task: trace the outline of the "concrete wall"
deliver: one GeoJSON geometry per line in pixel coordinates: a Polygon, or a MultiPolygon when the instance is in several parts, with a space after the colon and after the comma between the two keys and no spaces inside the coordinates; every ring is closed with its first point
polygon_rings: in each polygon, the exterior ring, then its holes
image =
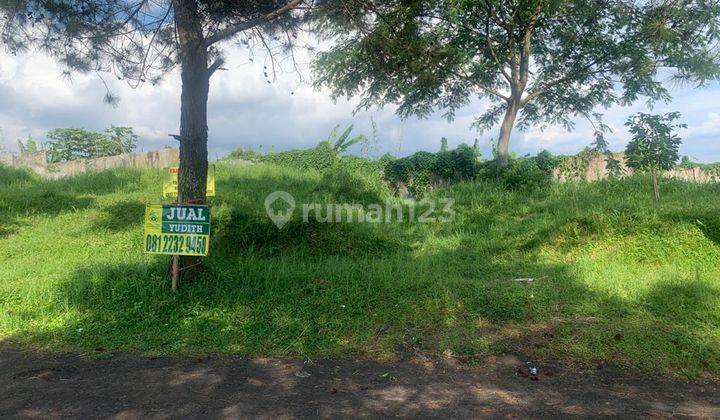
{"type": "Polygon", "coordinates": [[[92,159],[83,159],[52,164],[47,164],[44,152],[13,154],[0,154],[0,162],[8,166],[29,168],[41,175],[50,178],[60,178],[77,174],[90,170],[98,171],[118,167],[134,167],[141,168],[156,167],[160,168],[177,165],[179,161],[179,150],[175,148],[165,148],[156,151],[121,154],[121,155],[96,158],[92,159]]]}
{"type": "MultiPolygon", "coordinates": [[[[685,169],[677,168],[662,173],[662,177],[682,179],[686,181],[703,183],[720,181],[717,176],[702,169],[698,168],[685,169]]],[[[587,167],[584,176],[585,180],[590,181],[605,179],[609,177],[609,172],[607,169],[606,156],[602,155],[596,155],[589,159],[587,167]]],[[[633,169],[627,166],[623,152],[613,154],[614,158],[618,160],[623,169],[623,173],[622,177],[629,176],[634,173],[633,169]]],[[[563,169],[557,168],[554,171],[555,178],[560,181],[565,181],[569,180],[567,174],[563,173],[563,169]]],[[[569,159],[582,159],[576,156],[569,159]]]]}

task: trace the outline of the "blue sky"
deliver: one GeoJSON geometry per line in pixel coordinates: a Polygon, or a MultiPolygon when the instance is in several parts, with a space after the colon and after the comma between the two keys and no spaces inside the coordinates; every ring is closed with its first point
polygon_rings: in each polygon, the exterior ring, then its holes
{"type": "MultiPolygon", "coordinates": [[[[439,114],[424,120],[413,118],[404,121],[398,118],[391,107],[352,114],[357,100],[332,102],[327,91],[317,91],[291,74],[280,76],[272,85],[265,82],[261,64],[250,64],[242,51],[229,51],[227,71],[217,72],[212,81],[209,105],[209,146],[211,158],[222,156],[237,147],[277,151],[311,146],[324,139],[335,125],[355,124],[355,133],[371,134],[370,119],[374,119],[378,127],[380,153],[388,152],[404,155],[420,150],[438,150],[441,137],[448,137],[451,146],[479,138],[485,157],[489,155],[497,130],[479,134],[470,127],[473,117],[483,111],[485,104],[477,99],[461,111],[453,122],[447,122],[439,114]]],[[[111,124],[132,126],[140,136],[139,150],[152,150],[176,143],[166,135],[178,132],[180,82],[177,73],[170,74],[160,85],[131,89],[121,81],[109,80],[112,90],[122,98],[119,106],[114,108],[101,102],[105,91],[95,75],[77,75],[71,82],[61,78],[59,68],[48,58],[40,54],[30,54],[16,57],[0,54],[0,143],[6,150],[17,151],[16,140],[30,135],[42,141],[47,130],[60,127],[82,127],[98,131],[111,124]]],[[[680,133],[683,138],[681,153],[701,162],[720,161],[720,83],[700,90],[681,86],[672,89],[673,101],[668,104],[658,104],[652,112],[680,111],[689,128],[680,133]]],[[[514,131],[510,149],[521,155],[546,149],[559,154],[573,154],[592,142],[592,131],[586,122],[579,120],[576,129],[569,133],[559,127],[535,128],[526,132],[514,131]]],[[[603,111],[614,132],[608,136],[612,150],[622,150],[629,139],[623,123],[630,114],[640,111],[650,112],[643,101],[631,107],[616,107],[603,111]]]]}

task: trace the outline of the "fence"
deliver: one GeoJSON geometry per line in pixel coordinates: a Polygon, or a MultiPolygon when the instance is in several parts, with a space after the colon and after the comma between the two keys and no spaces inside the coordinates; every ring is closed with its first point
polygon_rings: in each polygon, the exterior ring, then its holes
{"type": "MultiPolygon", "coordinates": [[[[562,165],[554,170],[554,176],[556,180],[563,181],[581,179],[589,181],[594,181],[608,178],[610,174],[606,162],[606,156],[601,154],[595,154],[590,156],[581,154],[570,158],[566,165],[562,165]]],[[[713,182],[720,180],[717,173],[707,171],[697,167],[691,168],[676,168],[662,173],[662,177],[681,179],[686,181],[702,183],[713,182]]],[[[621,177],[631,176],[634,172],[633,169],[626,165],[624,153],[614,153],[613,156],[619,162],[622,169],[621,177]]]]}
{"type": "Polygon", "coordinates": [[[47,163],[45,152],[10,154],[0,154],[0,163],[14,167],[26,167],[45,177],[52,178],[60,178],[92,170],[97,171],[119,167],[135,167],[140,168],[176,166],[179,160],[179,150],[175,148],[165,148],[156,151],[131,153],[90,159],[81,159],[57,163],[47,163]]]}

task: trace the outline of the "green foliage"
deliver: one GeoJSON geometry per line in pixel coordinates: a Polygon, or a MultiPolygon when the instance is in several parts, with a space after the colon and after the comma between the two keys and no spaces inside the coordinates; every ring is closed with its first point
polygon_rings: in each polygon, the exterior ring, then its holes
{"type": "Polygon", "coordinates": [[[678,159],[678,150],[681,140],[679,136],[673,132],[679,128],[686,128],[685,124],[672,123],[681,116],[677,111],[663,115],[655,115],[640,113],[634,116],[629,117],[625,125],[629,127],[632,138],[626,148],[625,155],[628,166],[638,171],[646,171],[652,174],[655,200],[660,200],[660,193],[658,183],[658,171],[669,170],[675,167],[678,159]]]}
{"type": "Polygon", "coordinates": [[[380,159],[376,160],[368,159],[363,157],[350,155],[341,157],[336,166],[358,173],[368,174],[369,173],[375,174],[379,176],[380,172],[384,167],[385,161],[380,159]]]}
{"type": "Polygon", "coordinates": [[[573,156],[569,156],[562,159],[558,166],[559,174],[564,180],[571,181],[587,181],[587,174],[590,162],[602,154],[594,148],[590,148],[586,147],[577,154],[573,156]]]}
{"type": "Polygon", "coordinates": [[[691,160],[689,156],[685,155],[683,155],[680,162],[677,166],[678,168],[689,169],[696,167],[697,164],[691,160]]]}
{"type": "Polygon", "coordinates": [[[384,153],[378,160],[381,164],[383,168],[385,167],[387,163],[397,159],[395,156],[389,153],[384,153]]]}
{"type": "Polygon", "coordinates": [[[461,180],[472,179],[477,174],[479,161],[481,157],[476,149],[465,144],[461,144],[455,150],[448,150],[432,153],[423,151],[417,152],[410,156],[403,158],[391,160],[385,164],[384,172],[386,179],[392,183],[403,183],[414,197],[423,197],[433,185],[443,182],[455,182],[461,180]]]}
{"type": "MultiPolygon", "coordinates": [[[[326,170],[338,164],[342,160],[346,158],[341,155],[348,150],[347,149],[356,144],[363,142],[367,140],[363,134],[352,137],[350,137],[353,128],[352,124],[341,133],[338,133],[339,126],[335,126],[326,140],[321,141],[314,148],[304,149],[297,149],[275,153],[270,153],[263,155],[253,156],[252,160],[269,163],[281,166],[293,167],[305,169],[314,169],[320,171],[326,170]]],[[[347,160],[348,165],[363,166],[371,167],[373,165],[369,159],[363,158],[352,158],[347,160]]]]}
{"type": "Polygon", "coordinates": [[[625,153],[628,166],[638,171],[646,171],[650,172],[662,170],[669,170],[674,168],[679,158],[678,151],[681,139],[674,131],[680,128],[685,128],[687,125],[673,122],[681,117],[677,111],[663,115],[655,115],[642,113],[629,117],[626,123],[632,136],[632,140],[628,143],[625,153]]]}
{"type": "Polygon", "coordinates": [[[498,160],[483,162],[478,172],[478,178],[488,182],[499,182],[506,190],[515,191],[532,191],[545,189],[551,185],[553,178],[553,171],[562,162],[562,158],[554,155],[548,151],[545,150],[534,157],[514,157],[510,159],[506,167],[500,167],[498,160]]]}
{"type": "Polygon", "coordinates": [[[609,145],[605,138],[605,133],[611,131],[610,127],[603,123],[600,115],[596,113],[596,118],[598,121],[599,126],[595,131],[594,135],[595,139],[592,144],[591,150],[595,152],[604,154],[606,159],[606,167],[609,177],[614,178],[618,178],[624,174],[624,169],[620,161],[617,159],[609,148],[609,145]]]}
{"type": "Polygon", "coordinates": [[[327,139],[322,142],[329,146],[339,155],[346,152],[351,146],[367,140],[365,136],[361,134],[353,137],[349,137],[354,127],[353,125],[348,126],[341,134],[338,134],[339,124],[333,128],[333,129],[327,139]]]}
{"type": "Polygon", "coordinates": [[[292,167],[304,169],[314,169],[320,171],[326,170],[338,162],[340,158],[331,144],[326,142],[322,142],[315,147],[307,149],[298,149],[275,153],[267,153],[258,159],[262,162],[269,163],[281,166],[292,167]]]}
{"type": "Polygon", "coordinates": [[[547,173],[552,173],[552,171],[560,165],[564,159],[563,157],[552,154],[549,150],[543,150],[534,157],[533,159],[539,169],[547,173]]]}
{"type": "Polygon", "coordinates": [[[317,194],[329,194],[333,196],[337,203],[360,204],[369,204],[383,202],[389,198],[389,190],[386,184],[382,181],[376,168],[372,168],[365,166],[355,166],[356,161],[348,164],[344,158],[341,163],[322,173],[320,182],[317,189],[317,194]]]}
{"type": "MultiPolygon", "coordinates": [[[[124,0],[100,0],[89,3],[60,0],[30,0],[26,1],[2,0],[0,4],[0,44],[14,54],[31,47],[40,47],[63,66],[67,76],[74,72],[110,72],[133,87],[146,82],[157,84],[164,75],[180,64],[181,58],[178,53],[185,46],[179,39],[174,13],[179,5],[171,2],[158,2],[146,10],[141,10],[145,3],[138,4],[124,0]]],[[[193,2],[195,12],[191,23],[184,24],[196,26],[205,37],[203,50],[195,48],[190,52],[197,59],[209,60],[208,65],[214,62],[221,66],[223,61],[219,42],[234,39],[243,31],[220,30],[253,21],[252,32],[268,39],[267,48],[278,49],[277,34],[281,33],[284,38],[288,31],[296,31],[304,16],[303,11],[297,9],[292,13],[285,13],[293,7],[280,12],[269,20],[265,16],[287,5],[286,0],[247,0],[241,2],[229,1],[193,2]]],[[[106,102],[116,103],[118,99],[107,91],[106,102]]],[[[284,48],[292,48],[294,37],[282,42],[284,48]]],[[[238,41],[249,44],[247,35],[238,41]]],[[[189,37],[195,34],[182,33],[189,37]]]]}
{"type": "Polygon", "coordinates": [[[46,135],[49,140],[46,144],[47,153],[49,162],[53,163],[79,159],[83,159],[117,155],[131,152],[137,144],[137,137],[131,127],[120,127],[112,126],[103,132],[91,132],[81,128],[66,128],[50,130],[46,135]]]}
{"type": "Polygon", "coordinates": [[[540,189],[549,186],[552,180],[552,175],[550,171],[542,169],[534,159],[524,158],[511,160],[508,167],[501,170],[500,179],[506,188],[512,190],[528,190],[540,189]]]}
{"type": "MultiPolygon", "coordinates": [[[[482,130],[492,129],[502,120],[511,128],[515,122],[521,128],[542,124],[558,124],[572,130],[576,116],[592,118],[594,109],[618,104],[626,105],[644,97],[651,101],[669,99],[669,91],[656,77],[659,71],[667,72],[665,79],[686,81],[702,87],[720,76],[720,62],[714,49],[720,37],[720,3],[697,0],[680,2],[556,1],[456,1],[434,0],[412,2],[377,0],[369,7],[346,7],[345,2],[329,2],[320,14],[320,34],[334,42],[327,50],[320,53],[313,66],[317,85],[331,87],[334,96],[360,97],[359,109],[394,104],[400,117],[425,116],[441,110],[449,120],[476,95],[487,99],[493,104],[473,123],[482,130]]],[[[498,150],[504,159],[508,150],[498,150]]]]}
{"type": "Polygon", "coordinates": [[[25,143],[19,139],[17,140],[18,146],[20,153],[35,153],[40,150],[36,141],[32,137],[29,133],[25,143]]]}
{"type": "Polygon", "coordinates": [[[253,150],[240,147],[230,152],[227,156],[222,159],[225,160],[232,160],[237,159],[251,161],[256,161],[261,160],[262,154],[253,150]]]}

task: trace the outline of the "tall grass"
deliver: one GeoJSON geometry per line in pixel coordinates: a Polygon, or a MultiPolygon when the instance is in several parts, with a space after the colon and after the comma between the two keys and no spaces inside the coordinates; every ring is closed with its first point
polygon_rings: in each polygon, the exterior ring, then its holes
{"type": "Polygon", "coordinates": [[[153,170],[113,170],[48,182],[26,172],[0,169],[0,336],[8,343],[58,350],[90,350],[99,348],[160,353],[224,353],[318,357],[350,354],[378,358],[410,357],[419,354],[477,360],[487,355],[509,352],[588,365],[602,362],[693,377],[716,374],[720,364],[720,187],[664,180],[662,202],[654,204],[650,181],[641,177],[588,184],[559,184],[542,191],[509,192],[493,182],[465,182],[433,191],[433,196],[455,198],[455,217],[450,223],[333,223],[303,222],[298,211],[281,231],[265,216],[264,197],[275,189],[290,192],[298,203],[409,203],[392,197],[376,174],[341,169],[323,173],[260,165],[246,167],[218,166],[217,196],[213,200],[213,237],[204,275],[171,294],[165,274],[167,259],[142,253],[143,204],[160,200],[162,174],[153,170]]]}

